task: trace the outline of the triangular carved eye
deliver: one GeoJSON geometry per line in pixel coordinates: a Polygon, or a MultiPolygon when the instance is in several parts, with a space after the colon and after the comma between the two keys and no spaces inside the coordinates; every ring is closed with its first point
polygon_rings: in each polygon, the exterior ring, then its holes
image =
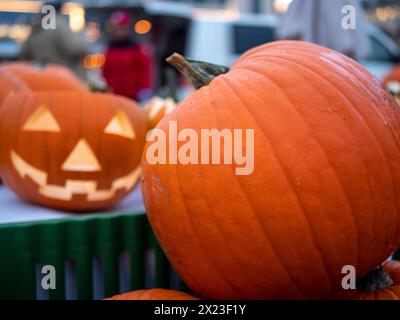
{"type": "Polygon", "coordinates": [[[55,132],[60,132],[60,127],[56,120],[48,108],[44,106],[40,106],[29,118],[26,122],[23,127],[23,131],[34,131],[55,132]]]}
{"type": "Polygon", "coordinates": [[[128,117],[124,112],[120,111],[110,120],[110,121],[106,127],[105,129],[105,133],[110,134],[116,135],[127,138],[132,139],[136,138],[135,137],[135,132],[132,126],[128,117]]]}

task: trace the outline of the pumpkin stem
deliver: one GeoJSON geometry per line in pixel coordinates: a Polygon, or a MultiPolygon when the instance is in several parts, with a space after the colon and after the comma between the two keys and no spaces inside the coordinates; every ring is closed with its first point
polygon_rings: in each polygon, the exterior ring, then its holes
{"type": "Polygon", "coordinates": [[[362,278],[357,281],[357,288],[365,292],[377,292],[381,290],[389,287],[395,284],[390,275],[386,272],[382,266],[380,266],[367,274],[362,278]]]}
{"type": "Polygon", "coordinates": [[[174,67],[189,80],[195,89],[199,89],[204,86],[208,85],[214,78],[222,74],[229,72],[229,68],[223,66],[202,62],[187,59],[178,53],[175,53],[165,60],[174,67]]]}

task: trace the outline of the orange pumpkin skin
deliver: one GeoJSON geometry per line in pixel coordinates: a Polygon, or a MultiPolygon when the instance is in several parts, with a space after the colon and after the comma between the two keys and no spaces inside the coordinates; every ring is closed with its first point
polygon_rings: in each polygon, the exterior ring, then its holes
{"type": "Polygon", "coordinates": [[[27,85],[32,91],[87,91],[87,86],[67,68],[59,65],[48,65],[42,68],[36,67],[27,63],[21,62],[14,63],[3,64],[0,68],[13,74],[27,85]]]}
{"type": "Polygon", "coordinates": [[[383,266],[383,268],[388,274],[394,283],[390,287],[383,289],[381,289],[376,292],[365,292],[361,290],[350,290],[342,291],[335,295],[334,299],[339,300],[400,300],[400,261],[392,261],[386,262],[383,266]]]}
{"type": "Polygon", "coordinates": [[[148,102],[144,109],[145,113],[147,117],[148,124],[148,128],[151,129],[155,128],[160,121],[168,114],[174,109],[176,108],[176,102],[171,98],[162,99],[162,98],[155,96],[148,102]]]}
{"type": "Polygon", "coordinates": [[[391,82],[399,82],[400,84],[400,66],[396,66],[384,77],[383,81],[382,81],[384,85],[386,85],[391,82]]]}
{"type": "Polygon", "coordinates": [[[158,289],[153,289],[149,290],[139,290],[117,295],[104,300],[200,300],[186,293],[181,292],[172,290],[158,289]]]}
{"type": "Polygon", "coordinates": [[[28,91],[30,90],[28,86],[22,81],[17,78],[16,76],[9,72],[0,69],[0,105],[4,99],[9,93],[14,92],[28,91]]]}
{"type": "Polygon", "coordinates": [[[46,206],[64,210],[83,211],[102,209],[112,206],[131,191],[140,177],[140,159],[144,147],[146,127],[140,108],[130,100],[109,94],[98,94],[86,92],[46,92],[26,94],[21,93],[11,95],[6,98],[0,111],[0,130],[2,141],[0,148],[0,174],[4,182],[23,199],[46,206]]]}
{"type": "Polygon", "coordinates": [[[339,289],[343,276],[341,272],[343,265],[355,265],[358,275],[363,275],[386,259],[400,245],[400,111],[393,99],[377,80],[357,63],[334,51],[312,44],[293,41],[280,41],[258,47],[244,54],[227,74],[216,77],[210,84],[193,93],[156,127],[164,131],[169,142],[168,121],[177,121],[178,131],[185,128],[194,129],[200,138],[200,129],[254,129],[254,173],[246,176],[235,176],[236,165],[156,164],[151,166],[146,160],[147,149],[153,142],[148,142],[144,150],[142,189],[150,222],[166,254],[180,276],[194,292],[207,299],[319,299],[328,297],[339,289]]]}
{"type": "MultiPolygon", "coordinates": [[[[0,108],[3,101],[10,93],[17,92],[28,91],[30,90],[26,84],[18,79],[17,77],[10,73],[4,70],[0,70],[0,108]]],[[[1,183],[1,178],[0,181],[1,183]]]]}

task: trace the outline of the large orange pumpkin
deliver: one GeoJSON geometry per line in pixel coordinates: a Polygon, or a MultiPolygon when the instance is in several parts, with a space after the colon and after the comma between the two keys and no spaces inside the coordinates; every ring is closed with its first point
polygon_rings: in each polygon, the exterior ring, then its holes
{"type": "Polygon", "coordinates": [[[181,292],[172,290],[160,289],[152,289],[148,290],[139,290],[117,295],[104,300],[200,300],[186,293],[181,292]]]}
{"type": "Polygon", "coordinates": [[[375,270],[366,276],[363,281],[359,282],[358,289],[342,291],[335,295],[334,299],[341,300],[400,300],[400,261],[391,261],[385,263],[383,266],[375,270]]]}
{"type": "MultiPolygon", "coordinates": [[[[150,164],[147,160],[156,143],[149,140],[144,152],[142,189],[149,218],[162,247],[178,273],[194,292],[205,298],[216,299],[284,299],[325,298],[339,289],[343,275],[341,271],[344,265],[354,265],[360,277],[380,264],[400,245],[400,110],[393,99],[377,80],[357,63],[341,54],[313,44],[293,41],[282,41],[260,46],[244,54],[227,74],[204,77],[204,86],[191,95],[158,124],[158,132],[164,132],[168,145],[176,140],[174,131],[169,132],[170,121],[176,121],[178,131],[189,128],[201,138],[201,129],[242,129],[243,154],[247,147],[244,129],[254,129],[254,158],[249,151],[248,162],[254,159],[254,171],[248,175],[236,175],[236,169],[245,165],[225,164],[170,164],[150,164]]],[[[192,82],[200,87],[202,72],[190,71],[191,64],[176,60],[174,64],[193,76],[192,82]]],[[[209,153],[217,150],[209,139],[209,153]]]]}
{"type": "Polygon", "coordinates": [[[32,91],[54,91],[87,90],[87,86],[71,71],[63,66],[50,64],[44,67],[39,67],[23,62],[18,62],[14,63],[8,63],[0,66],[0,68],[13,74],[27,85],[32,91]]]}
{"type": "Polygon", "coordinates": [[[0,110],[0,134],[2,141],[0,148],[0,174],[6,184],[23,199],[59,209],[80,211],[105,208],[113,205],[132,190],[140,176],[140,159],[144,145],[146,128],[142,113],[136,104],[127,99],[108,94],[98,94],[86,92],[43,92],[45,93],[14,94],[7,97],[0,110]]]}

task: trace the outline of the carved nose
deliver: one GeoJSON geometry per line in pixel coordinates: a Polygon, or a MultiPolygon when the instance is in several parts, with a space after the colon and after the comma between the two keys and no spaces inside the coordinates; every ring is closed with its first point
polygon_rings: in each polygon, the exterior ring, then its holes
{"type": "Polygon", "coordinates": [[[65,161],[62,166],[62,170],[66,171],[85,172],[91,172],[100,171],[101,167],[97,158],[87,142],[83,139],[80,139],[69,155],[65,161]]]}

